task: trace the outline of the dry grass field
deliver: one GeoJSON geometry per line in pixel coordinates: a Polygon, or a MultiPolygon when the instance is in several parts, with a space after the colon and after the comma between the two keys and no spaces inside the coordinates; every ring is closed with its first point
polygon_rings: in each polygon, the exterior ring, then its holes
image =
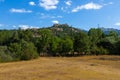
{"type": "Polygon", "coordinates": [[[67,57],[69,58],[63,57],[41,57],[38,59],[33,60],[29,61],[14,62],[6,63],[0,63],[0,80],[120,80],[120,56],[84,56],[80,57],[67,57]]]}

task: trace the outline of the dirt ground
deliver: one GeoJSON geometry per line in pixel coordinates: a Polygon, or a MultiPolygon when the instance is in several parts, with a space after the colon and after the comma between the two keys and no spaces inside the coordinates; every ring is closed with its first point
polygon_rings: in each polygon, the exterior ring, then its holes
{"type": "Polygon", "coordinates": [[[120,80],[120,56],[82,56],[80,57],[45,57],[41,57],[37,59],[29,61],[12,62],[6,63],[0,63],[0,80],[120,80]]]}

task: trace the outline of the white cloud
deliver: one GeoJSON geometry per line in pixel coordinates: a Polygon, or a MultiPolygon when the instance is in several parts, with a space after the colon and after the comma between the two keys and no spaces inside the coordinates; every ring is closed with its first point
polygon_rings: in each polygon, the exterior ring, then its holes
{"type": "Polygon", "coordinates": [[[28,29],[29,29],[29,25],[19,25],[18,27],[25,30],[28,29]]]}
{"type": "Polygon", "coordinates": [[[31,10],[19,9],[12,8],[11,10],[10,8],[10,12],[15,13],[32,13],[32,11],[31,10]]]}
{"type": "Polygon", "coordinates": [[[4,24],[0,24],[0,27],[4,26],[4,24]]]}
{"type": "Polygon", "coordinates": [[[58,2],[59,4],[59,0],[39,0],[39,5],[45,9],[47,10],[56,9],[57,7],[58,2]]]}
{"type": "Polygon", "coordinates": [[[40,28],[36,26],[24,25],[18,25],[18,27],[24,30],[29,29],[36,28],[40,28]]]}
{"type": "Polygon", "coordinates": [[[52,23],[55,24],[59,24],[59,21],[57,20],[53,20],[52,23]]]}
{"type": "Polygon", "coordinates": [[[117,26],[120,26],[120,22],[118,22],[114,24],[117,26]]]}
{"type": "Polygon", "coordinates": [[[35,2],[31,1],[30,3],[29,1],[29,5],[34,6],[36,5],[35,2]]]}
{"type": "Polygon", "coordinates": [[[13,24],[13,28],[16,28],[18,26],[14,25],[13,24]]]}
{"type": "Polygon", "coordinates": [[[84,5],[79,6],[73,9],[72,12],[78,12],[80,10],[84,9],[89,10],[93,9],[94,10],[100,9],[104,6],[91,2],[89,3],[88,3],[84,5]]]}
{"type": "Polygon", "coordinates": [[[65,2],[66,5],[71,6],[72,2],[73,1],[69,0],[65,2]]]}

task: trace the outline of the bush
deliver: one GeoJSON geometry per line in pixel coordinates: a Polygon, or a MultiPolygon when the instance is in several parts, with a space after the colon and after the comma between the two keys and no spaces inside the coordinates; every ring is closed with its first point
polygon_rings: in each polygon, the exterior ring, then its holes
{"type": "Polygon", "coordinates": [[[38,57],[38,52],[37,54],[36,48],[32,42],[28,42],[24,40],[22,40],[18,43],[14,43],[10,44],[9,49],[13,54],[11,55],[13,56],[15,60],[28,60],[33,59],[38,57]]]}
{"type": "Polygon", "coordinates": [[[11,52],[12,54],[11,55],[14,59],[15,60],[20,60],[22,51],[21,52],[21,47],[20,43],[11,43],[8,48],[11,52]]]}
{"type": "Polygon", "coordinates": [[[6,46],[0,46],[0,62],[8,62],[13,60],[12,56],[9,54],[11,54],[8,50],[6,46]]]}
{"type": "Polygon", "coordinates": [[[105,49],[101,47],[93,47],[91,50],[91,54],[98,55],[103,55],[108,54],[108,51],[105,49]]]}
{"type": "Polygon", "coordinates": [[[36,48],[32,42],[27,42],[23,40],[22,40],[20,44],[21,44],[21,52],[22,50],[21,54],[21,58],[19,59],[24,60],[28,60],[33,59],[38,57],[38,54],[36,48]]]}

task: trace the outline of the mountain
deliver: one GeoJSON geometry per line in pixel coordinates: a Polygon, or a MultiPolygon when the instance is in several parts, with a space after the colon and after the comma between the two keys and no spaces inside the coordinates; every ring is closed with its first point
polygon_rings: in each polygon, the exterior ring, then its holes
{"type": "MultiPolygon", "coordinates": [[[[75,35],[75,34],[80,32],[81,31],[86,32],[87,34],[88,31],[77,28],[70,26],[67,24],[55,24],[52,26],[44,28],[39,28],[42,29],[48,29],[52,31],[55,36],[63,37],[66,36],[71,36],[75,35]]],[[[105,34],[109,34],[110,31],[114,31],[118,33],[119,37],[120,35],[120,30],[112,28],[107,28],[102,27],[98,28],[101,29],[105,34]]],[[[36,36],[39,29],[31,29],[35,32],[36,36]]]]}
{"type": "Polygon", "coordinates": [[[69,24],[54,24],[53,26],[46,28],[52,30],[53,33],[57,36],[62,36],[60,37],[69,35],[71,36],[74,35],[74,34],[79,32],[82,31],[83,31],[83,30],[76,28],[73,27],[68,25],[69,24]]]}
{"type": "Polygon", "coordinates": [[[102,28],[104,27],[100,28],[105,34],[107,34],[111,31],[114,31],[118,33],[119,36],[120,34],[120,30],[112,28],[102,28]]]}

